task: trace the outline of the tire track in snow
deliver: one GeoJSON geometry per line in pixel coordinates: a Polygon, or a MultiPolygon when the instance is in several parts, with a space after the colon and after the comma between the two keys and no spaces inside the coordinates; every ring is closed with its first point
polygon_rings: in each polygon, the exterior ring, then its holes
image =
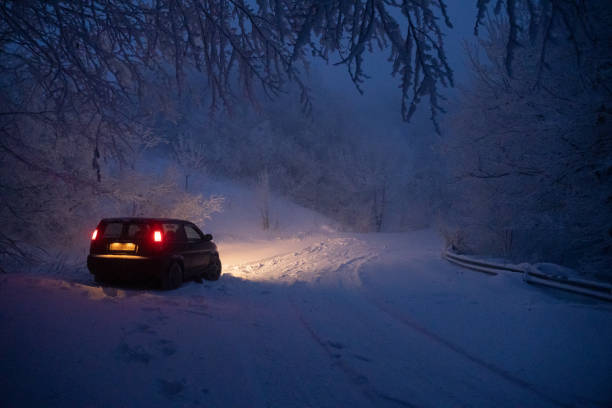
{"type": "MultiPolygon", "coordinates": [[[[262,280],[280,282],[291,284],[297,281],[320,282],[322,277],[334,276],[336,271],[351,263],[367,257],[370,247],[361,240],[350,237],[336,237],[323,240],[316,244],[312,244],[304,248],[290,252],[261,259],[257,261],[228,266],[227,272],[235,276],[255,280],[262,280]]],[[[352,278],[356,279],[360,278],[356,274],[352,274],[352,278]]]]}
{"type": "Polygon", "coordinates": [[[364,396],[372,403],[376,406],[377,401],[382,400],[393,403],[398,406],[409,408],[417,408],[417,406],[405,400],[391,396],[375,388],[370,383],[366,376],[365,376],[345,362],[343,359],[339,358],[332,348],[336,349],[337,345],[323,340],[316,332],[313,328],[305,319],[303,315],[299,310],[291,295],[289,295],[288,300],[295,315],[300,324],[313,340],[317,344],[322,348],[325,353],[333,363],[333,366],[338,367],[353,386],[359,389],[364,396]]]}
{"type": "MultiPolygon", "coordinates": [[[[283,280],[288,283],[305,282],[320,284],[324,278],[329,277],[340,289],[346,286],[355,287],[361,285],[361,278],[358,273],[361,266],[376,256],[371,253],[373,248],[362,241],[351,238],[330,239],[295,252],[275,256],[241,265],[238,268],[251,272],[255,271],[272,276],[276,275],[276,280],[283,280]]],[[[342,359],[336,352],[344,346],[328,341],[324,341],[307,321],[301,312],[292,295],[288,294],[287,298],[291,308],[297,320],[313,341],[322,349],[332,363],[365,398],[375,406],[379,406],[382,400],[400,407],[417,408],[415,404],[388,394],[374,387],[366,376],[351,366],[347,361],[342,359]]]]}
{"type": "MultiPolygon", "coordinates": [[[[556,406],[566,408],[572,408],[573,405],[562,402],[542,391],[532,384],[514,375],[507,371],[472,354],[459,346],[431,331],[416,321],[402,314],[401,315],[385,306],[384,302],[363,290],[362,295],[371,305],[391,318],[406,327],[421,334],[432,341],[441,345],[477,365],[513,384],[527,391],[556,406]]],[[[365,262],[358,266],[359,268],[365,264],[365,262]]],[[[361,272],[358,272],[361,280],[361,272]]]]}
{"type": "MultiPolygon", "coordinates": [[[[323,255],[328,257],[330,262],[327,266],[325,275],[332,277],[341,288],[346,284],[352,286],[361,286],[361,278],[358,272],[361,266],[377,256],[369,253],[373,248],[367,246],[361,241],[340,240],[328,242],[319,246],[306,248],[303,252],[311,255],[323,253],[323,255]],[[354,246],[354,242],[359,244],[354,246]]],[[[374,387],[369,381],[367,377],[354,368],[337,354],[338,349],[343,349],[343,345],[329,341],[324,341],[307,321],[299,309],[293,297],[289,294],[288,299],[296,318],[315,343],[320,346],[332,362],[333,366],[337,367],[349,381],[356,388],[373,404],[377,406],[381,400],[392,403],[397,406],[409,408],[415,408],[418,406],[410,402],[385,393],[374,387]]],[[[320,284],[323,274],[319,272],[316,276],[315,282],[320,284]]]]}
{"type": "MultiPolygon", "coordinates": [[[[314,284],[330,283],[340,289],[346,288],[347,285],[353,288],[363,287],[364,278],[361,272],[362,266],[384,255],[377,246],[352,238],[336,238],[310,246],[299,251],[280,255],[241,265],[240,268],[249,272],[263,275],[272,280],[288,283],[307,282],[314,284]]],[[[417,322],[390,309],[380,300],[369,294],[365,289],[357,291],[376,310],[383,313],[404,327],[425,337],[431,342],[438,344],[506,382],[526,391],[554,406],[567,407],[572,406],[562,402],[542,391],[532,384],[489,362],[467,351],[456,344],[436,334],[417,322]]],[[[316,344],[323,349],[333,363],[343,373],[353,386],[357,387],[368,400],[374,404],[383,400],[405,407],[415,407],[414,403],[393,397],[376,389],[365,376],[354,368],[346,361],[338,358],[337,349],[322,339],[308,322],[293,299],[289,296],[289,302],[299,322],[316,344]]]]}

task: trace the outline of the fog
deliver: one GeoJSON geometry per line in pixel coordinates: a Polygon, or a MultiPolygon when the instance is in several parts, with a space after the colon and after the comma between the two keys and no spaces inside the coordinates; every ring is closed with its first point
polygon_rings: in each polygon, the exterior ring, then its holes
{"type": "MultiPolygon", "coordinates": [[[[396,8],[378,20],[376,30],[364,31],[358,37],[329,39],[324,20],[304,20],[308,39],[296,27],[288,50],[268,38],[253,37],[249,55],[281,47],[270,62],[229,52],[240,48],[234,42],[201,44],[193,38],[186,18],[185,41],[163,37],[154,44],[145,17],[129,31],[117,26],[90,34],[52,17],[38,22],[40,31],[25,24],[28,17],[49,11],[36,4],[20,7],[10,2],[3,6],[2,106],[2,216],[7,226],[1,233],[2,257],[35,261],[54,253],[52,236],[60,229],[62,238],[76,246],[102,215],[171,215],[191,218],[205,226],[210,217],[223,217],[222,193],[214,197],[196,179],[249,186],[261,196],[277,195],[333,220],[338,230],[372,233],[432,228],[442,234],[448,246],[465,253],[502,257],[518,262],[551,261],[597,276],[609,275],[611,255],[610,101],[609,52],[610,30],[605,21],[611,10],[605,2],[595,2],[566,20],[551,15],[543,1],[534,12],[518,2],[515,16],[502,10],[448,3],[448,16],[454,27],[446,26],[439,6],[416,7],[410,21],[396,8]],[[420,21],[422,35],[410,35],[408,22],[420,21]],[[214,57],[214,48],[228,50],[228,61],[214,57]],[[550,30],[532,28],[550,16],[550,30]],[[397,33],[406,40],[405,48],[393,42],[397,33]],[[481,16],[479,37],[473,34],[479,12],[481,16]],[[398,22],[398,33],[387,27],[392,18],[398,22]],[[128,31],[132,41],[119,36],[128,31]],[[437,49],[439,33],[444,47],[437,49]]],[[[119,6],[106,10],[107,16],[124,13],[119,6]]],[[[249,29],[243,27],[241,41],[247,41],[249,29]]],[[[241,22],[226,22],[232,31],[241,22]]],[[[161,17],[173,20],[172,9],[161,17]]],[[[314,1],[311,11],[315,17],[319,11],[314,1]]],[[[212,36],[225,32],[212,27],[212,36]]],[[[290,35],[287,26],[278,35],[290,35]]]]}

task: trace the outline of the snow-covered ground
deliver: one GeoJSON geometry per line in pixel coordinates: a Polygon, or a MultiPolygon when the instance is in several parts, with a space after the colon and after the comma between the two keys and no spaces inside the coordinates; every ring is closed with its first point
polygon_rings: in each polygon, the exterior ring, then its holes
{"type": "Polygon", "coordinates": [[[0,351],[2,406],[15,407],[201,406],[214,407],[320,407],[401,406],[413,407],[482,406],[490,407],[561,406],[607,407],[612,405],[612,304],[524,284],[517,275],[490,276],[459,268],[439,259],[440,242],[430,230],[412,233],[367,235],[347,234],[312,235],[303,239],[269,240],[263,247],[266,257],[257,257],[256,242],[247,243],[251,260],[245,260],[236,241],[220,248],[225,261],[225,274],[219,282],[200,284],[191,282],[172,292],[98,287],[85,276],[81,281],[53,276],[11,274],[0,277],[0,351]]]}
{"type": "Polygon", "coordinates": [[[276,199],[276,229],[265,233],[257,232],[257,211],[244,193],[224,191],[230,202],[224,213],[205,227],[217,237],[225,273],[218,282],[200,284],[190,281],[174,292],[97,286],[83,267],[0,275],[0,393],[3,407],[429,407],[546,407],[551,406],[612,407],[612,305],[602,301],[524,284],[518,274],[491,276],[460,268],[440,259],[441,241],[432,230],[400,234],[344,234],[333,231],[327,219],[276,199]]]}

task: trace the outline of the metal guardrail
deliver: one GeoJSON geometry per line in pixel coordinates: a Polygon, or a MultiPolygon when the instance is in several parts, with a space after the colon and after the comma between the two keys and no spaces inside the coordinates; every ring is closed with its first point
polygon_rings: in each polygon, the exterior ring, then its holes
{"type": "Polygon", "coordinates": [[[500,264],[491,262],[486,262],[481,260],[477,260],[463,255],[456,254],[453,252],[445,250],[442,255],[446,259],[451,262],[467,268],[493,275],[497,275],[499,271],[506,271],[520,273],[524,273],[523,269],[520,269],[513,265],[500,264]]]}
{"type": "Polygon", "coordinates": [[[541,272],[529,265],[523,267],[509,264],[502,264],[474,259],[464,255],[457,254],[447,249],[442,252],[442,257],[450,262],[463,267],[491,275],[496,275],[500,272],[522,273],[524,282],[531,284],[538,284],[594,297],[605,300],[612,301],[612,285],[602,282],[579,279],[556,275],[546,274],[541,272]]]}

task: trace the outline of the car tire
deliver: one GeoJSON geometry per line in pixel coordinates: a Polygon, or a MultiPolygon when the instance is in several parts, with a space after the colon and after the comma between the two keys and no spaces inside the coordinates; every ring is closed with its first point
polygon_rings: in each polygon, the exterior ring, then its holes
{"type": "Polygon", "coordinates": [[[219,279],[221,275],[222,271],[222,265],[218,254],[214,254],[211,258],[209,265],[206,270],[202,276],[205,279],[211,281],[215,281],[219,279]]]}
{"type": "Polygon", "coordinates": [[[183,271],[181,265],[177,262],[173,262],[164,274],[162,274],[161,283],[161,290],[170,290],[178,288],[182,284],[183,280],[183,271]]]}

